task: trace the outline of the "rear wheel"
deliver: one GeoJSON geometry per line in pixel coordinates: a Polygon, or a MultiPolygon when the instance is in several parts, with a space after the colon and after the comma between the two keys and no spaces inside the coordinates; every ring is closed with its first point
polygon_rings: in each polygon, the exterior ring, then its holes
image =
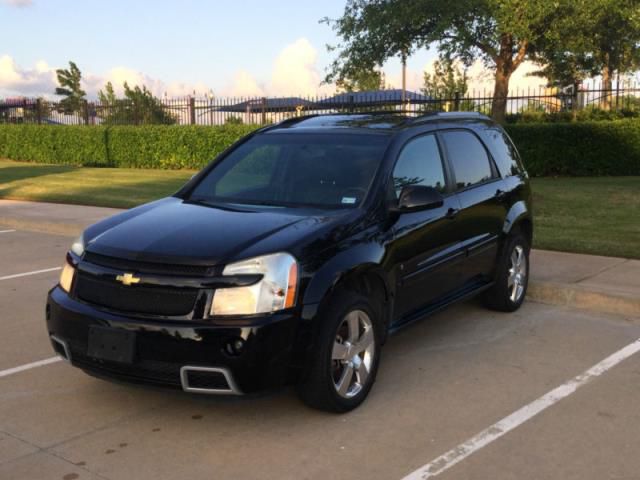
{"type": "Polygon", "coordinates": [[[375,380],[380,356],[380,310],[369,298],[357,293],[342,294],[332,300],[332,305],[322,317],[322,324],[316,343],[315,355],[311,360],[306,378],[297,388],[303,401],[314,408],[335,412],[345,412],[357,407],[365,400],[375,380]]]}
{"type": "Polygon", "coordinates": [[[484,294],[484,301],[487,306],[495,310],[509,312],[517,310],[523,303],[528,285],[529,273],[529,245],[525,237],[520,232],[507,238],[497,268],[494,286],[484,294]]]}

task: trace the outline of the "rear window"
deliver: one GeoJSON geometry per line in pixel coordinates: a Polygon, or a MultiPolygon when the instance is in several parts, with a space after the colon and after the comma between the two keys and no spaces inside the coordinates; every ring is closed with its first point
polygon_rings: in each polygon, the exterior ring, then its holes
{"type": "Polygon", "coordinates": [[[366,194],[389,141],[389,137],[385,135],[333,134],[265,134],[255,136],[234,150],[216,166],[209,173],[195,188],[191,195],[192,199],[226,203],[257,204],[279,206],[304,206],[338,208],[352,208],[358,206],[366,194]]]}

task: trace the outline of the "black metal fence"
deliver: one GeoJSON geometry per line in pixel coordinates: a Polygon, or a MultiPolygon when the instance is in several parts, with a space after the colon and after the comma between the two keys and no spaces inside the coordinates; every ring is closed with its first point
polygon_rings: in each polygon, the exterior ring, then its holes
{"type": "MultiPolygon", "coordinates": [[[[158,99],[143,104],[124,100],[108,103],[96,101],[82,101],[73,107],[43,98],[16,98],[0,99],[0,123],[60,124],[65,125],[138,125],[151,124],[218,125],[229,123],[266,124],[301,115],[343,112],[385,111],[416,115],[431,111],[477,111],[491,115],[493,97],[490,91],[471,91],[464,95],[459,93],[445,95],[396,90],[382,90],[374,92],[342,93],[330,96],[298,97],[194,98],[158,99]]],[[[628,82],[611,89],[602,89],[595,85],[585,85],[577,89],[570,88],[563,90],[546,88],[515,90],[506,99],[507,116],[513,119],[566,113],[575,115],[582,111],[615,112],[627,115],[640,115],[640,84],[628,82]]]]}

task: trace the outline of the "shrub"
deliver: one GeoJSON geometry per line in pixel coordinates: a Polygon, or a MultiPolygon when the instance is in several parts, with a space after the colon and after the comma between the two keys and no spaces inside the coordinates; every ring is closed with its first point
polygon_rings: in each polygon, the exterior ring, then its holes
{"type": "Polygon", "coordinates": [[[138,168],[189,169],[195,169],[202,168],[225,149],[240,138],[254,130],[257,126],[233,124],[213,127],[201,126],[115,126],[108,129],[108,152],[110,161],[113,166],[138,168]]]}
{"type": "Polygon", "coordinates": [[[606,122],[543,123],[507,125],[506,129],[519,149],[529,173],[535,176],[545,176],[556,175],[567,176],[640,175],[640,120],[632,119],[606,122]]]}
{"type": "Polygon", "coordinates": [[[105,137],[106,129],[102,127],[27,125],[0,125],[0,157],[45,163],[92,166],[104,166],[108,165],[105,147],[105,137]]]}

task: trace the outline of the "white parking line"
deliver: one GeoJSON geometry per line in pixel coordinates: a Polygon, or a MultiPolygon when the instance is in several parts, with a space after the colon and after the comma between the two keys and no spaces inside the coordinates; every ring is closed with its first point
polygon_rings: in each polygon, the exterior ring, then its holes
{"type": "Polygon", "coordinates": [[[17,231],[13,229],[9,229],[7,230],[0,230],[0,234],[5,233],[11,233],[17,231]]]}
{"type": "Polygon", "coordinates": [[[0,371],[0,378],[18,373],[27,370],[55,363],[62,360],[62,358],[57,356],[46,359],[34,362],[16,367],[0,371]]]}
{"type": "Polygon", "coordinates": [[[28,272],[10,275],[0,277],[0,281],[27,276],[33,275],[50,272],[61,270],[62,267],[55,267],[51,268],[39,270],[28,272]]]}
{"type": "Polygon", "coordinates": [[[600,362],[586,371],[501,420],[444,454],[406,476],[402,480],[423,480],[437,476],[517,427],[564,398],[570,395],[596,377],[602,374],[627,358],[640,351],[640,338],[600,362]]]}

